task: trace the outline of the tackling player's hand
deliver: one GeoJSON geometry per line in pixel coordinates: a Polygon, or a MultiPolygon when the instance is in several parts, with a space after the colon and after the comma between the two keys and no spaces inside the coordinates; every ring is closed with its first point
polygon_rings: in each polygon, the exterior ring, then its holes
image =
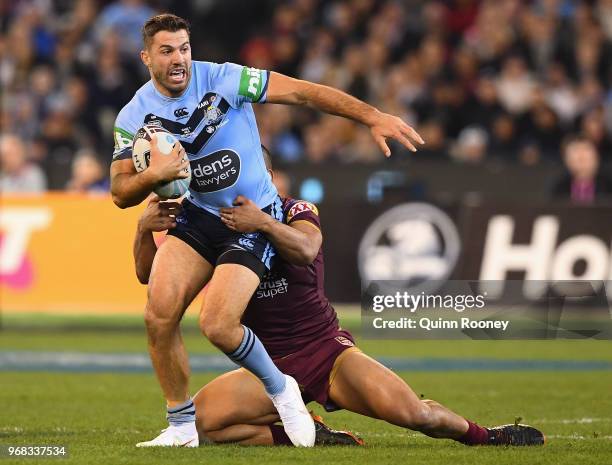
{"type": "Polygon", "coordinates": [[[246,197],[239,195],[233,202],[234,207],[220,209],[221,217],[222,222],[230,229],[238,232],[245,233],[257,232],[269,221],[273,221],[272,217],[259,209],[257,205],[246,197]]]}
{"type": "Polygon", "coordinates": [[[425,142],[417,132],[400,118],[386,113],[379,113],[375,119],[373,124],[369,125],[372,136],[383,152],[388,157],[392,154],[386,142],[387,138],[391,138],[396,140],[413,152],[416,152],[415,144],[424,144],[425,142]]]}
{"type": "Polygon", "coordinates": [[[167,230],[176,227],[176,216],[182,212],[182,207],[180,203],[172,201],[168,201],[160,202],[160,198],[156,195],[153,195],[150,199],[147,206],[139,220],[139,229],[142,231],[153,231],[158,232],[167,230]]]}
{"type": "Polygon", "coordinates": [[[158,183],[162,183],[169,182],[176,179],[189,178],[189,174],[187,169],[189,162],[184,149],[179,141],[175,144],[170,154],[165,155],[160,152],[157,142],[157,136],[153,135],[151,139],[151,147],[149,165],[147,169],[158,183]]]}

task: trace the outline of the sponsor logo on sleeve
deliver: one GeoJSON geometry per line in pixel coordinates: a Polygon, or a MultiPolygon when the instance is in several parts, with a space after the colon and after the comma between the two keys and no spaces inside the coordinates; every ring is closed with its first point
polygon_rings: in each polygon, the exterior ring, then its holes
{"type": "Polygon", "coordinates": [[[309,211],[318,216],[318,211],[317,207],[313,204],[309,202],[303,201],[299,201],[292,206],[289,211],[287,215],[287,222],[289,222],[297,215],[309,211]]]}
{"type": "Polygon", "coordinates": [[[353,342],[347,338],[343,336],[338,336],[334,338],[336,341],[342,345],[351,347],[354,346],[353,342]]]}
{"type": "Polygon", "coordinates": [[[245,97],[252,102],[259,101],[262,95],[263,87],[263,71],[255,68],[243,67],[240,80],[239,89],[239,94],[245,97]]]}
{"type": "Polygon", "coordinates": [[[117,127],[114,127],[114,153],[116,154],[122,151],[127,148],[131,148],[133,139],[133,135],[127,131],[117,127]]]}

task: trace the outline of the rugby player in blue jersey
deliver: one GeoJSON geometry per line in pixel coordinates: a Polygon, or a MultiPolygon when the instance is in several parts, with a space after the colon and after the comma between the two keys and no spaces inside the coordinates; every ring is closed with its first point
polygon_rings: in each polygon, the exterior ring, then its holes
{"type": "MultiPolygon", "coordinates": [[[[314,400],[329,411],[341,408],[385,421],[397,426],[419,431],[431,437],[453,439],[467,445],[541,445],[544,441],[543,433],[528,425],[508,425],[486,428],[469,421],[432,400],[422,400],[400,377],[356,348],[352,335],[340,327],[335,310],[325,296],[322,236],[317,208],[309,202],[288,198],[283,199],[283,222],[271,219],[252,202],[240,196],[235,207],[222,209],[222,221],[237,231],[263,231],[277,248],[280,256],[251,299],[241,320],[259,337],[279,369],[295,377],[306,401],[314,400]]],[[[278,417],[260,382],[244,369],[238,369],[218,377],[202,388],[193,398],[198,409],[197,426],[201,437],[217,442],[234,442],[246,445],[286,445],[291,443],[281,426],[275,424],[278,417]]],[[[175,202],[161,203],[153,199],[141,217],[134,244],[134,257],[139,280],[146,284],[157,249],[152,232],[176,227],[175,217],[180,214],[181,205],[175,202]]],[[[346,432],[332,430],[317,419],[316,444],[361,445],[361,440],[346,432]]],[[[272,176],[271,159],[266,154],[266,163],[272,176]]]]}
{"type": "Polygon", "coordinates": [[[294,379],[279,372],[256,335],[240,322],[243,312],[275,254],[274,248],[263,233],[238,233],[226,227],[220,219],[220,208],[229,207],[238,195],[244,195],[276,220],[281,218],[280,200],[263,163],[258,132],[251,103],[274,103],[306,105],[366,124],[386,156],[391,155],[385,139],[393,138],[412,150],[423,141],[415,131],[399,118],[385,113],[338,90],[270,72],[227,63],[219,64],[191,60],[188,23],[181,18],[168,13],[151,18],[144,24],[142,60],[149,70],[151,78],[119,113],[114,127],[115,147],[111,169],[111,190],[114,201],[121,209],[136,205],[145,199],[158,184],[184,177],[183,150],[187,153],[192,173],[190,188],[177,224],[156,255],[150,278],[145,316],[151,360],[166,400],[169,425],[158,437],[139,446],[198,446],[194,404],[188,393],[189,366],[180,331],[180,321],[186,308],[203,286],[208,282],[207,297],[200,312],[200,327],[207,338],[235,362],[255,374],[262,382],[283,423],[287,435],[295,445],[312,446],[316,437],[314,423],[306,410],[294,379]],[[181,140],[170,156],[161,156],[153,140],[149,167],[141,173],[136,172],[131,159],[131,146],[134,135],[143,124],[157,122],[181,140]]]}

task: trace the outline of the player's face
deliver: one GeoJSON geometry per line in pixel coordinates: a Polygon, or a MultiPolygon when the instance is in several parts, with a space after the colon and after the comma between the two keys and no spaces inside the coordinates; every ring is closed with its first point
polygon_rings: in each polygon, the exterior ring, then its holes
{"type": "Polygon", "coordinates": [[[175,31],[177,32],[163,31],[156,33],[147,49],[141,53],[142,60],[149,69],[153,80],[159,90],[164,94],[171,97],[175,97],[181,94],[187,88],[191,74],[191,51],[189,37],[186,30],[175,31]]]}

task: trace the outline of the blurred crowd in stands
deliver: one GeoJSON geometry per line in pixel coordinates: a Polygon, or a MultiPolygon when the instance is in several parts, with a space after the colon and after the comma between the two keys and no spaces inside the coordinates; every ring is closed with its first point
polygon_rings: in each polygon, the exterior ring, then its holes
{"type": "MultiPolygon", "coordinates": [[[[4,190],[108,190],[107,173],[112,151],[112,126],[117,112],[149,77],[139,58],[141,24],[156,11],[171,11],[191,20],[193,59],[231,61],[270,70],[337,87],[386,111],[399,115],[418,130],[428,143],[414,156],[396,145],[393,159],[413,158],[451,163],[475,164],[493,160],[530,166],[545,163],[563,164],[562,142],[569,134],[580,135],[591,143],[603,166],[612,160],[612,0],[264,0],[250,3],[238,0],[145,1],[141,0],[16,0],[0,3],[0,80],[3,90],[1,98],[0,189],[4,190]]],[[[303,108],[272,105],[255,105],[262,141],[282,163],[307,162],[372,163],[383,158],[365,127],[303,108]]]]}

